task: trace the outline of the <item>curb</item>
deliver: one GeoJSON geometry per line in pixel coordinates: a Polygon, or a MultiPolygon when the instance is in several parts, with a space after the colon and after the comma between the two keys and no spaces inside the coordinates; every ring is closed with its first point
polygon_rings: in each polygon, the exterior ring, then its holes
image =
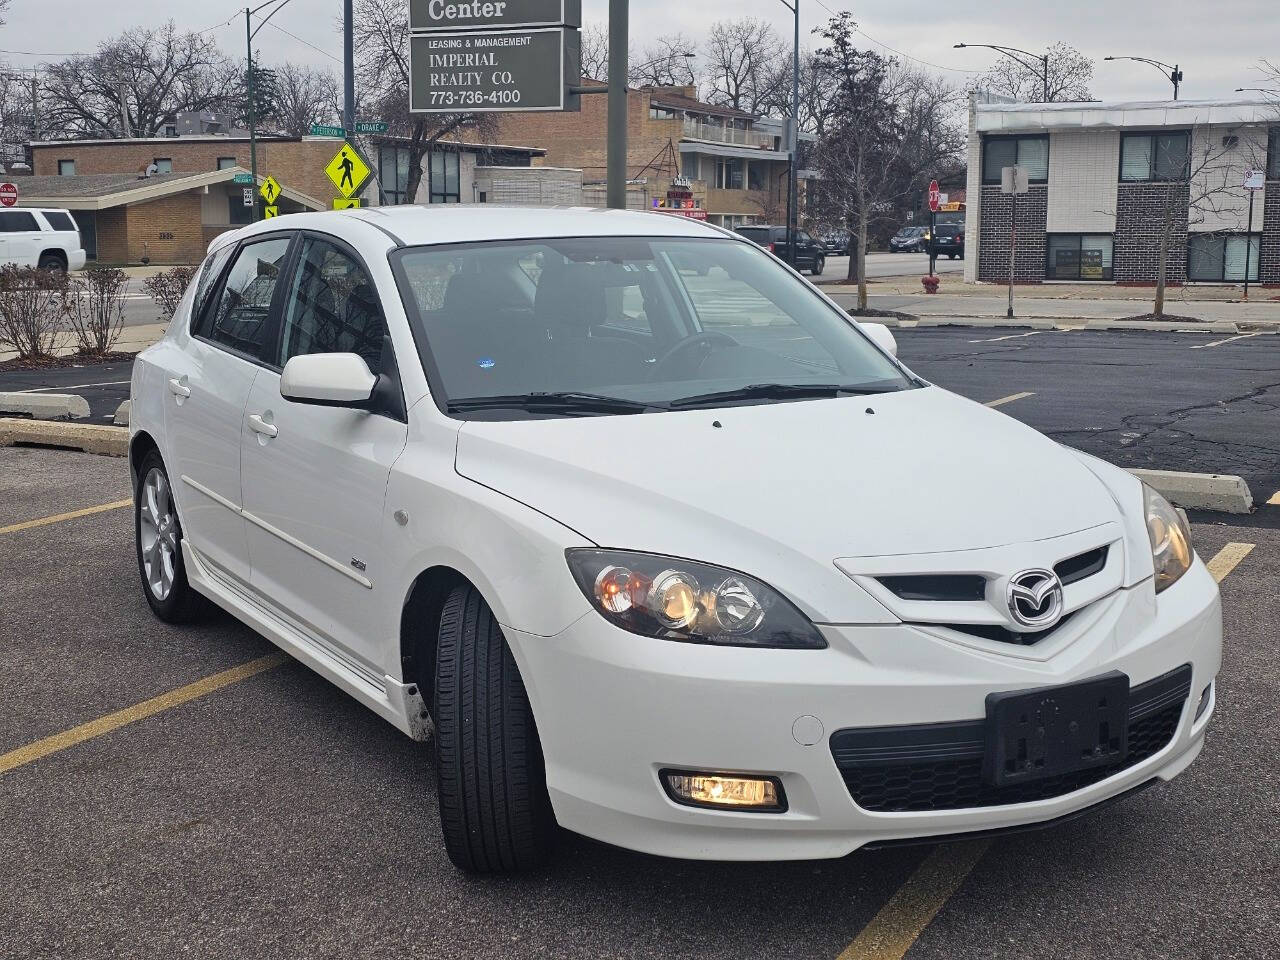
{"type": "Polygon", "coordinates": [[[1130,473],[1147,483],[1176,505],[1185,508],[1239,514],[1248,514],[1253,510],[1253,500],[1248,486],[1242,477],[1231,475],[1186,473],[1182,472],[1139,469],[1130,469],[1130,473]]]}
{"type": "Polygon", "coordinates": [[[7,418],[0,418],[0,446],[35,445],[80,450],[87,453],[124,457],[128,455],[129,433],[125,427],[81,424],[7,418]]]}
{"type": "Polygon", "coordinates": [[[0,393],[0,415],[25,415],[37,419],[78,419],[88,417],[90,413],[89,404],[81,397],[76,395],[49,393],[0,393]]]}
{"type": "Polygon", "coordinates": [[[127,427],[129,424],[131,409],[131,400],[125,400],[118,407],[113,417],[113,423],[117,426],[127,427]]]}
{"type": "Polygon", "coordinates": [[[1152,332],[1199,332],[1237,334],[1240,332],[1235,322],[1217,321],[1193,324],[1161,321],[1145,321],[1103,320],[1089,320],[1086,325],[1087,330],[1144,330],[1152,332]]]}

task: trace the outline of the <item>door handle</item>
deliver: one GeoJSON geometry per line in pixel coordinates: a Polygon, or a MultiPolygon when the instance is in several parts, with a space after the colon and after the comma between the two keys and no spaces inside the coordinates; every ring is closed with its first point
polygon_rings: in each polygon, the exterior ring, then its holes
{"type": "Polygon", "coordinates": [[[260,415],[255,414],[248,417],[250,427],[253,431],[269,438],[275,438],[278,434],[278,428],[273,424],[267,421],[260,415]]]}
{"type": "Polygon", "coordinates": [[[170,378],[168,381],[168,386],[171,393],[178,397],[187,398],[191,397],[191,389],[186,383],[186,377],[179,378],[170,378]]]}

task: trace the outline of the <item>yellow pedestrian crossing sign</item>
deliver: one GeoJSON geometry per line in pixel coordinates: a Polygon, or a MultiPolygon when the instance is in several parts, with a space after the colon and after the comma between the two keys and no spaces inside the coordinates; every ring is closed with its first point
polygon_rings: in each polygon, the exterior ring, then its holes
{"type": "Polygon", "coordinates": [[[264,208],[264,219],[273,218],[279,216],[278,206],[274,205],[270,205],[265,207],[264,208]]]}
{"type": "Polygon", "coordinates": [[[350,143],[344,143],[338,152],[326,167],[325,172],[345,199],[350,198],[359,191],[372,171],[350,143]]]}
{"type": "Polygon", "coordinates": [[[358,208],[361,207],[361,199],[357,197],[351,198],[338,198],[333,201],[333,209],[338,210],[358,208]]]}
{"type": "Polygon", "coordinates": [[[259,193],[265,201],[267,205],[274,205],[281,194],[281,186],[273,176],[268,175],[262,183],[259,189],[259,193]]]}

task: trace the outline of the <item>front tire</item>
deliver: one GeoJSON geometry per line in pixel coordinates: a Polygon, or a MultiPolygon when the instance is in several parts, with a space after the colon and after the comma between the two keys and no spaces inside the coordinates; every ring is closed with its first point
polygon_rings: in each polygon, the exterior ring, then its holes
{"type": "Polygon", "coordinates": [[[825,257],[820,257],[815,260],[812,270],[812,276],[821,276],[825,269],[825,257]]]}
{"type": "Polygon", "coordinates": [[[39,259],[38,264],[38,268],[61,276],[65,275],[68,270],[67,262],[62,258],[55,254],[44,254],[39,259]]]}
{"type": "Polygon", "coordinates": [[[144,595],[156,616],[167,623],[186,623],[201,618],[209,609],[209,603],[189,585],[182,550],[182,530],[166,469],[158,451],[152,450],[144,459],[138,474],[139,479],[135,494],[135,539],[138,563],[144,595]]]}
{"type": "Polygon", "coordinates": [[[455,587],[444,602],[439,628],[433,711],[435,726],[435,767],[441,824],[448,856],[457,867],[470,873],[507,873],[531,869],[546,861],[554,845],[557,829],[546,788],[544,762],[530,704],[517,666],[493,613],[473,586],[466,584],[455,587]]]}

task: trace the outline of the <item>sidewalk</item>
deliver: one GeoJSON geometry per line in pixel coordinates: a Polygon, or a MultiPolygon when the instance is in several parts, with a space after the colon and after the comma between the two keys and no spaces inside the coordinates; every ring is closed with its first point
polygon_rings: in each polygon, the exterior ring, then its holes
{"type": "MultiPolygon", "coordinates": [[[[167,327],[166,323],[152,323],[124,327],[114,348],[114,352],[133,353],[141,350],[154,343],[162,337],[167,327]]],[[[65,356],[75,353],[76,343],[73,333],[65,332],[60,335],[54,351],[57,356],[65,356]]],[[[11,350],[0,350],[0,362],[16,357],[16,353],[11,350]]]]}

